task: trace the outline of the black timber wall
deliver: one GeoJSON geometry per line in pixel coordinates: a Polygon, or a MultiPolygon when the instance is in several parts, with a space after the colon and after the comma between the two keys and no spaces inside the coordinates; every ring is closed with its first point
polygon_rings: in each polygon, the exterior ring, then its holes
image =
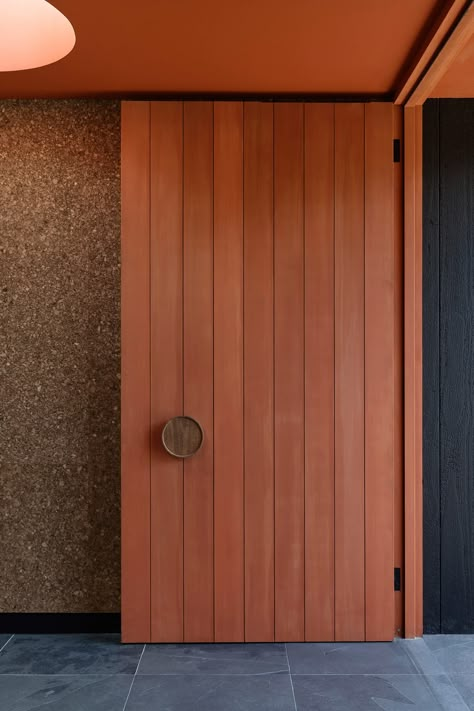
{"type": "Polygon", "coordinates": [[[424,633],[474,633],[474,100],[466,100],[432,100],[425,103],[423,118],[423,385],[424,534],[424,633]]]}

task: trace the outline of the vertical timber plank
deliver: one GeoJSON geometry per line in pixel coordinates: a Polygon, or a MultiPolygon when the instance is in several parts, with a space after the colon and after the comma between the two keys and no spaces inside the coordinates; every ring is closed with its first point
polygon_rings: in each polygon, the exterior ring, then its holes
{"type": "Polygon", "coordinates": [[[183,640],[183,462],[170,456],[162,447],[161,432],[167,420],[183,412],[183,344],[182,253],[183,107],[182,102],[151,102],[151,262],[150,266],[151,288],[151,412],[152,434],[151,472],[151,590],[152,642],[178,642],[183,640]]]}
{"type": "Polygon", "coordinates": [[[244,550],[243,467],[243,106],[241,102],[216,102],[214,110],[214,377],[214,458],[215,480],[214,512],[215,528],[214,542],[215,550],[215,642],[244,642],[244,550]]]}
{"type": "MultiPolygon", "coordinates": [[[[394,369],[394,387],[395,391],[394,414],[394,537],[394,566],[404,572],[404,434],[403,419],[403,326],[403,260],[404,241],[403,226],[403,151],[401,150],[400,161],[393,163],[394,187],[394,211],[393,215],[394,233],[394,369]]],[[[402,590],[395,592],[395,613],[394,636],[404,636],[404,598],[402,590]]],[[[400,140],[400,144],[403,145],[403,108],[396,106],[393,113],[393,137],[400,140]]],[[[403,588],[403,574],[400,587],[403,588]]]]}
{"type": "Polygon", "coordinates": [[[439,194],[440,190],[439,159],[439,100],[430,100],[423,106],[423,134],[424,138],[423,161],[423,350],[423,459],[424,479],[423,496],[424,540],[423,563],[424,593],[424,632],[428,634],[441,634],[441,531],[440,520],[441,514],[440,459],[440,317],[440,213],[439,194]]]}
{"type": "Polygon", "coordinates": [[[422,563],[422,355],[422,106],[404,108],[404,133],[405,155],[404,188],[405,204],[404,301],[405,306],[404,357],[405,389],[404,393],[405,443],[405,546],[405,636],[409,638],[422,635],[422,602],[423,598],[422,563]]]}
{"type": "Polygon", "coordinates": [[[146,642],[150,640],[150,283],[149,279],[150,245],[150,172],[149,168],[150,148],[150,102],[122,102],[122,270],[121,281],[122,305],[121,315],[122,341],[121,345],[122,361],[121,423],[122,579],[122,641],[127,642],[146,642]]]}
{"type": "Polygon", "coordinates": [[[305,640],[310,641],[334,641],[334,390],[334,104],[305,104],[305,373],[305,640]]]}
{"type": "Polygon", "coordinates": [[[394,508],[394,251],[393,228],[393,109],[390,103],[373,103],[365,105],[365,509],[366,641],[392,640],[394,631],[394,508]]]}
{"type": "Polygon", "coordinates": [[[244,441],[245,503],[245,641],[274,641],[274,470],[273,327],[273,104],[244,103],[244,441]]]}
{"type": "Polygon", "coordinates": [[[285,641],[300,641],[304,639],[304,454],[304,206],[304,108],[302,103],[275,104],[274,165],[275,237],[274,254],[275,310],[275,639],[285,641]]]}
{"type": "Polygon", "coordinates": [[[364,106],[360,104],[338,104],[335,108],[335,367],[335,593],[335,636],[338,641],[359,641],[365,638],[365,574],[364,447],[364,106]]]}
{"type": "Polygon", "coordinates": [[[184,462],[184,640],[188,642],[210,642],[214,640],[214,588],[213,511],[214,507],[213,454],[213,104],[209,102],[184,102],[184,366],[184,413],[198,420],[204,431],[204,442],[200,452],[184,462]]]}

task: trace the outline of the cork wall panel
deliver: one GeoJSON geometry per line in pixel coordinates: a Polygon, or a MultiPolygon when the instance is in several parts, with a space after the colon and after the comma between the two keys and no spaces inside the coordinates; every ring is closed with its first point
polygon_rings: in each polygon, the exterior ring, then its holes
{"type": "Polygon", "coordinates": [[[120,261],[120,104],[113,101],[0,101],[0,575],[0,612],[116,612],[120,604],[120,261]]]}

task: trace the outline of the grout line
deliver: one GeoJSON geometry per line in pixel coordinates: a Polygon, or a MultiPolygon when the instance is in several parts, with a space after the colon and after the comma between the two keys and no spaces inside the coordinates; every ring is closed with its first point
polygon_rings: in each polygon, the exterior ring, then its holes
{"type": "Polygon", "coordinates": [[[10,637],[0,649],[0,652],[2,652],[12,639],[13,639],[14,635],[13,633],[10,637]]]}
{"type": "MultiPolygon", "coordinates": [[[[53,674],[41,673],[0,673],[0,679],[7,677],[31,677],[29,678],[42,677],[67,678],[74,677],[79,678],[94,677],[107,678],[125,676],[131,676],[130,674],[120,673],[89,672],[85,674],[69,673],[53,674]]],[[[248,677],[278,675],[288,674],[287,670],[276,670],[272,671],[251,673],[236,673],[222,672],[218,673],[186,672],[185,676],[230,677],[248,677]]],[[[461,673],[455,672],[443,672],[426,674],[421,672],[411,673],[407,672],[403,673],[384,672],[382,676],[393,677],[430,678],[449,677],[453,676],[458,677],[468,677],[472,678],[473,674],[468,672],[461,673]]],[[[292,673],[291,676],[302,677],[380,677],[382,672],[378,671],[360,673],[350,672],[292,673]]],[[[165,673],[143,673],[138,675],[142,677],[181,677],[185,674],[181,672],[167,672],[165,673]]]]}
{"type": "Polygon", "coordinates": [[[185,671],[181,672],[160,672],[141,674],[138,676],[145,677],[181,677],[185,676],[200,677],[225,677],[227,678],[242,677],[273,676],[284,675],[288,673],[288,670],[278,669],[274,671],[254,672],[204,672],[200,671],[194,672],[185,671]]]}
{"type": "Polygon", "coordinates": [[[297,707],[295,695],[293,682],[289,660],[287,647],[287,643],[285,643],[285,651],[287,660],[289,675],[292,693],[295,711],[297,711],[297,707]]]}
{"type": "MultiPolygon", "coordinates": [[[[414,673],[405,672],[407,673],[379,672],[373,671],[371,672],[366,672],[362,673],[350,672],[342,673],[338,672],[304,673],[292,673],[291,676],[302,677],[374,677],[378,678],[382,675],[385,677],[404,677],[421,679],[424,678],[444,678],[449,676],[446,672],[434,674],[424,674],[420,672],[414,673]]],[[[472,677],[471,673],[466,675],[472,677]]]]}
{"type": "Polygon", "coordinates": [[[124,703],[123,710],[121,711],[125,711],[133,686],[135,679],[137,675],[140,664],[146,648],[146,643],[144,646],[138,662],[136,670],[134,675],[126,698],[124,703]]]}

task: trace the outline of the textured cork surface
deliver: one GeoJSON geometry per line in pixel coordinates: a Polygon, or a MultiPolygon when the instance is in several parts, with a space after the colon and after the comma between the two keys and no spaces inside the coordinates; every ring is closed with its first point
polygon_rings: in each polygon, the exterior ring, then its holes
{"type": "Polygon", "coordinates": [[[120,322],[119,318],[120,284],[120,104],[112,101],[64,100],[56,101],[0,101],[0,612],[118,612],[120,601],[120,408],[120,322]]]}

